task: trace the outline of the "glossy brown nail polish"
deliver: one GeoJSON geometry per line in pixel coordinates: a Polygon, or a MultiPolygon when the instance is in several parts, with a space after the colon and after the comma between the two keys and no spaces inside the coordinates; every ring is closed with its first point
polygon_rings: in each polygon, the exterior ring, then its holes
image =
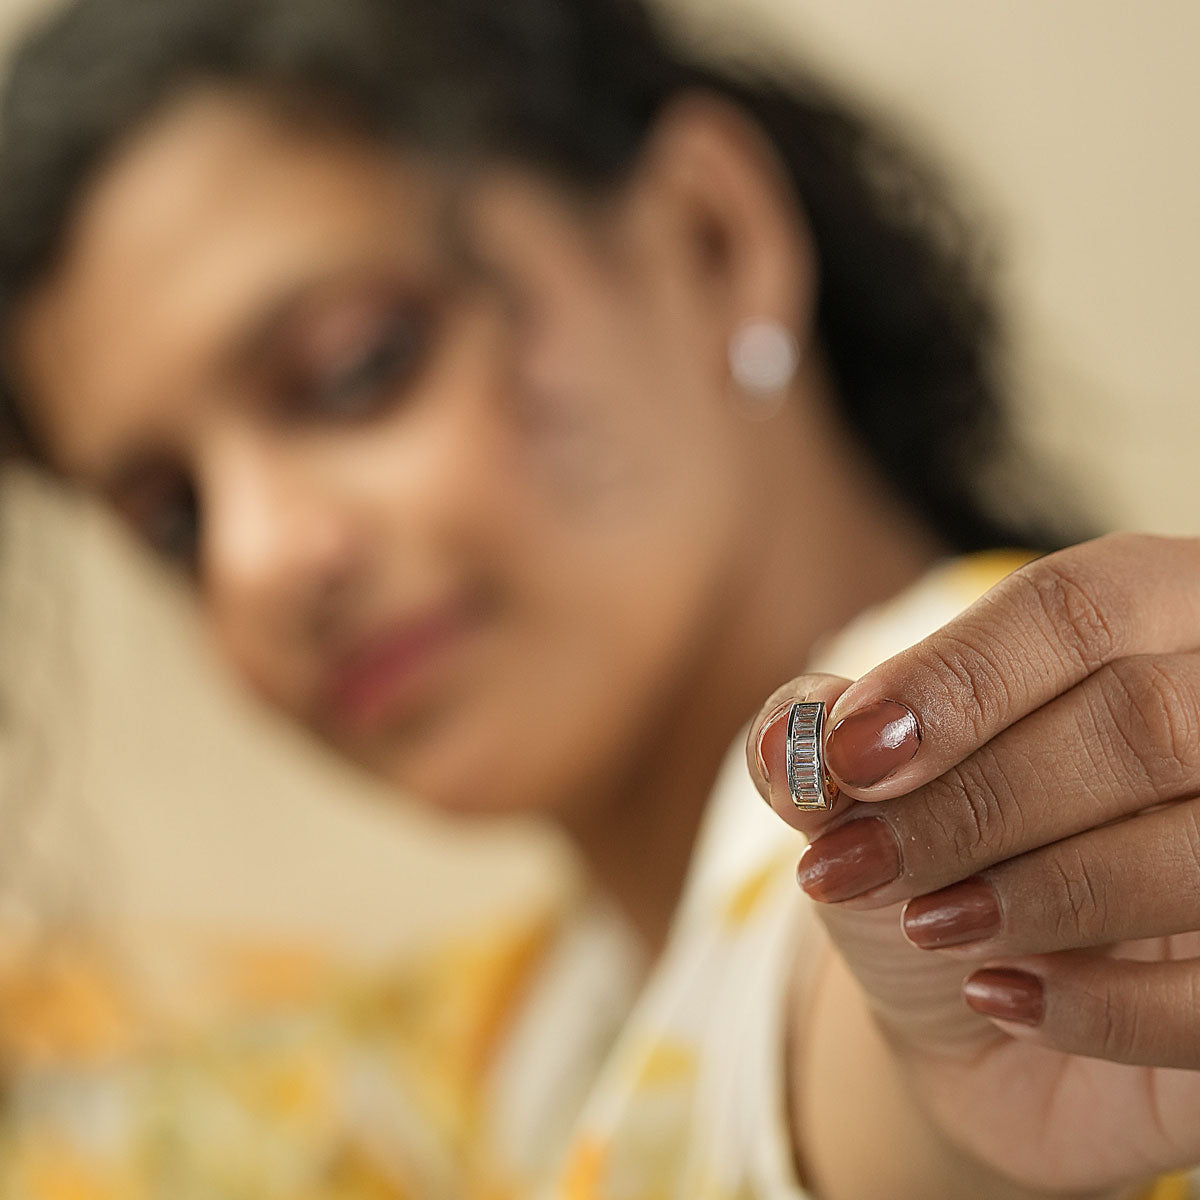
{"type": "Polygon", "coordinates": [[[1032,1026],[1040,1025],[1044,1018],[1045,1008],[1044,986],[1041,980],[1029,973],[1013,969],[989,968],[974,973],[963,984],[963,995],[968,1006],[982,1015],[1032,1026]]]}
{"type": "Polygon", "coordinates": [[[881,700],[840,720],[826,739],[825,764],[838,780],[852,787],[868,787],[880,782],[915,756],[921,741],[921,731],[915,715],[907,706],[891,700],[881,700]]]}
{"type": "Polygon", "coordinates": [[[879,816],[852,821],[818,838],[805,849],[797,868],[797,879],[801,887],[816,900],[826,903],[834,903],[850,899],[897,879],[901,871],[901,858],[899,844],[888,823],[879,816]]]}
{"type": "Polygon", "coordinates": [[[998,898],[992,886],[981,877],[975,877],[936,892],[913,899],[906,905],[902,919],[903,931],[910,942],[922,949],[936,949],[967,944],[994,936],[1001,930],[1002,916],[998,898]]]}

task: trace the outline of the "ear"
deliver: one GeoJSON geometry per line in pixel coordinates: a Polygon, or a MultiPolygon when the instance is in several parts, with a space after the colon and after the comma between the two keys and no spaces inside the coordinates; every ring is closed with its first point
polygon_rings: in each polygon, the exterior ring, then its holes
{"type": "Polygon", "coordinates": [[[715,94],[696,92],[673,101],[658,119],[632,183],[656,228],[651,235],[684,259],[684,268],[706,291],[706,301],[718,315],[726,338],[748,319],[775,319],[789,328],[803,345],[809,341],[816,299],[817,271],[815,251],[802,206],[783,163],[768,136],[740,106],[715,94]]]}

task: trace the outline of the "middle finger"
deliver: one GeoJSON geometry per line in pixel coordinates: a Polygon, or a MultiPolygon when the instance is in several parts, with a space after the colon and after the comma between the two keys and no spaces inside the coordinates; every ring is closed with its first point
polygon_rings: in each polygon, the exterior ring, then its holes
{"type": "Polygon", "coordinates": [[[802,886],[820,902],[847,902],[854,908],[876,908],[939,889],[997,863],[1067,837],[1134,814],[1150,806],[1194,794],[1200,785],[1200,654],[1128,657],[1108,665],[1067,693],[1013,725],[941,777],[903,797],[872,804],[858,803],[806,848],[797,873],[802,886]]]}

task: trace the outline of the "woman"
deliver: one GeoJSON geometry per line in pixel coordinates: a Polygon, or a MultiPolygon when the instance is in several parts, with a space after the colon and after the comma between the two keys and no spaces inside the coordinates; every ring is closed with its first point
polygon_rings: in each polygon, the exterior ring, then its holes
{"type": "MultiPolygon", "coordinates": [[[[1006,528],[981,500],[1001,431],[988,311],[944,205],[902,155],[807,84],[793,92],[693,62],[623,0],[484,2],[80,0],[21,53],[4,105],[0,266],[14,426],[30,455],[110,500],[149,545],[190,572],[227,657],[264,699],[385,779],[455,813],[536,812],[560,824],[639,937],[648,973],[612,1047],[566,971],[535,972],[468,1092],[469,1118],[446,1120],[450,1088],[416,1089],[364,1174],[361,1141],[315,1164],[300,1137],[283,1157],[313,1194],[453,1194],[458,1189],[556,1195],[1007,1196],[1181,1194],[1167,1174],[1199,1159],[1197,1052],[1188,998],[1194,984],[1197,661],[1194,544],[1122,537],[1068,550],[1021,569],[940,632],[931,632],[1040,548],[1043,535],[1006,528]],[[782,716],[796,697],[831,705],[827,761],[843,795],[830,815],[797,813],[783,783],[782,716]],[[799,843],[771,813],[746,801],[752,781],[812,842],[792,879],[799,843]],[[848,685],[854,677],[927,632],[931,637],[848,685]]],[[[167,1186],[140,1158],[138,1186],[167,1186]]]]}

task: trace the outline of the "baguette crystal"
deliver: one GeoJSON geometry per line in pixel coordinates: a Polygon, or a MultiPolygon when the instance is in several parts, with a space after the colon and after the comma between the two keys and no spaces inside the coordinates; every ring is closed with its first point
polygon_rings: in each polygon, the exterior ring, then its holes
{"type": "Polygon", "coordinates": [[[827,810],[831,807],[832,793],[824,768],[822,754],[826,709],[824,703],[794,703],[789,716],[786,747],[788,787],[796,808],[806,810],[827,810]]]}

